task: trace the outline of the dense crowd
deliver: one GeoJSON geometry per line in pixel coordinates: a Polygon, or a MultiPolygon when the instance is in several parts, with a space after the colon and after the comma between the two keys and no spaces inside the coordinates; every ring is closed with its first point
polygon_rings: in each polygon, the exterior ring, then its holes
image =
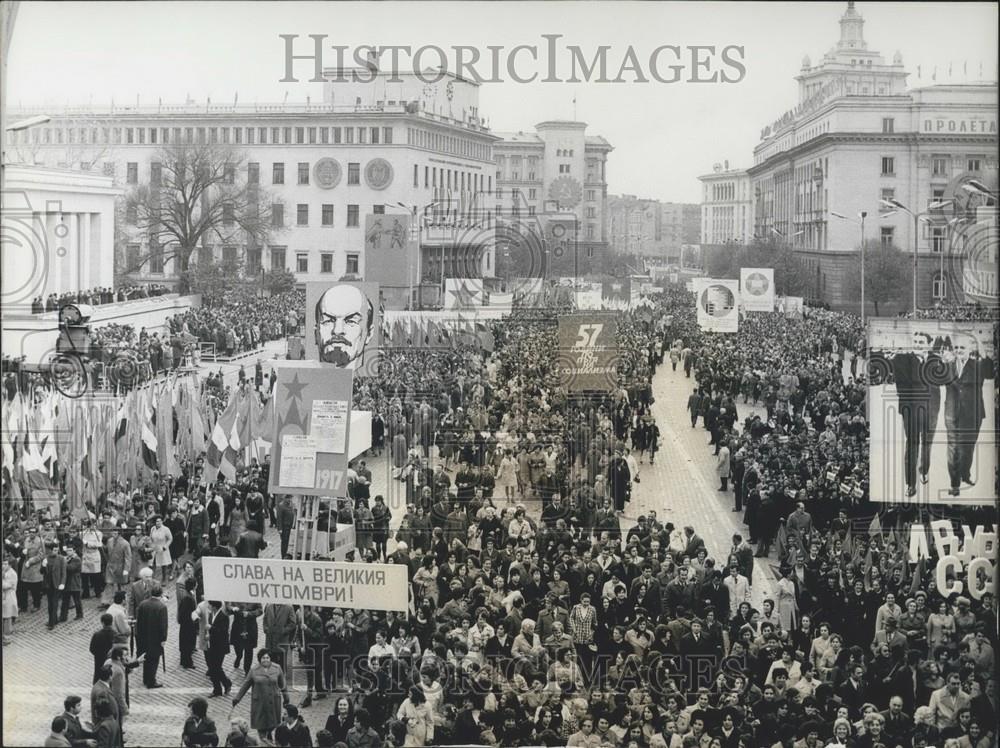
{"type": "Polygon", "coordinates": [[[167,319],[167,324],[172,335],[187,334],[202,342],[214,343],[218,354],[228,356],[256,349],[268,341],[295,334],[304,320],[304,292],[297,290],[271,296],[261,297],[251,289],[241,288],[225,293],[217,304],[193,308],[167,319]]]}
{"type": "Polygon", "coordinates": [[[116,288],[110,287],[98,287],[60,294],[52,293],[45,297],[37,296],[32,299],[31,310],[33,314],[56,311],[65,304],[86,304],[96,306],[100,305],[161,296],[170,292],[169,288],[161,284],[142,284],[134,285],[120,286],[116,288]]]}
{"type": "MultiPolygon", "coordinates": [[[[251,721],[216,726],[204,698],[193,698],[181,735],[184,745],[561,745],[624,748],[918,747],[985,748],[996,745],[996,601],[984,584],[963,594],[940,595],[931,563],[907,564],[906,539],[915,508],[883,511],[875,524],[867,497],[864,366],[844,362],[864,352],[859,319],[812,308],[800,320],[767,314],[746,317],[734,337],[700,333],[687,295],[674,288],[656,299],[654,311],[618,314],[619,372],[606,393],[570,393],[558,364],[557,307],[517,311],[492,327],[495,348],[389,351],[376,376],[356,377],[355,406],[373,410],[373,454],[384,451],[407,498],[404,516],[395,522],[383,496],[371,496],[371,472],[363,459],[351,467],[348,492],[324,520],[355,524],[358,561],[407,565],[413,604],[408,614],[205,600],[199,560],[207,555],[259,556],[270,524],[286,557],[295,513],[291,498],[268,493],[269,462],[239,465],[236,480],[203,485],[204,458],[183,464],[179,476],[154,476],[144,487],[104,495],[91,518],[12,516],[7,526],[4,583],[5,637],[20,613],[47,600],[51,628],[86,596],[109,604],[91,644],[95,672],[89,728],[80,723],[81,700],[70,695],[52,733],[114,747],[128,731],[128,671],[141,666],[144,686],[154,689],[168,627],[176,626],[181,667],[207,667],[213,697],[251,700],[251,721]],[[656,369],[670,364],[669,378],[691,377],[690,427],[704,427],[724,497],[730,490],[748,528],[724,547],[709,547],[693,523],[677,528],[660,513],[629,510],[632,490],[661,448],[651,384],[656,369]],[[287,693],[292,667],[307,671],[304,707],[329,697],[330,714],[324,725],[307,725],[287,693]],[[774,574],[753,563],[755,554],[775,561],[774,574]],[[178,597],[173,622],[162,599],[168,594],[178,597]],[[775,590],[755,608],[759,586],[775,590]],[[136,659],[129,653],[133,619],[136,659]]],[[[969,525],[996,523],[995,510],[984,508],[953,512],[969,525]]],[[[174,331],[192,333],[208,319],[191,318],[174,331]]],[[[263,315],[281,323],[281,306],[263,315]]]]}

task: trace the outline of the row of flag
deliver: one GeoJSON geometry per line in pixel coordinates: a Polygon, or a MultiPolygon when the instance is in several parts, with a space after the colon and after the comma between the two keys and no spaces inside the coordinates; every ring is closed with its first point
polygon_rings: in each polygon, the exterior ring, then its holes
{"type": "Polygon", "coordinates": [[[3,402],[2,433],[2,476],[7,500],[21,501],[26,493],[40,510],[48,507],[57,515],[62,489],[76,513],[85,515],[87,503],[95,504],[98,496],[112,489],[116,481],[139,485],[156,471],[162,475],[179,475],[181,461],[192,461],[207,452],[206,477],[214,481],[219,472],[232,478],[244,451],[254,446],[257,440],[271,442],[274,422],[273,399],[263,406],[254,391],[234,390],[225,409],[216,420],[207,392],[202,392],[196,375],[170,378],[113,398],[72,399],[54,391],[37,395],[18,392],[3,402]]]}
{"type": "Polygon", "coordinates": [[[426,317],[419,314],[400,314],[384,323],[382,341],[383,346],[395,348],[407,347],[418,348],[453,348],[459,345],[469,345],[478,346],[488,351],[492,351],[494,346],[493,336],[485,323],[477,320],[450,319],[444,322],[426,317]]]}

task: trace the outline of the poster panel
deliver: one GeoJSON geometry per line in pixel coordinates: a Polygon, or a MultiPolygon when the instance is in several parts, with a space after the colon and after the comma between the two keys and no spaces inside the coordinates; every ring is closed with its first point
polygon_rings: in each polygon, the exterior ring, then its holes
{"type": "Polygon", "coordinates": [[[379,285],[375,283],[345,281],[327,282],[306,283],[306,323],[305,346],[306,359],[352,370],[364,367],[366,360],[375,360],[381,343],[381,329],[379,285]]]}
{"type": "Polygon", "coordinates": [[[559,351],[558,356],[560,379],[567,387],[570,392],[591,391],[609,391],[616,386],[616,369],[618,360],[617,339],[617,317],[615,313],[599,312],[586,312],[559,316],[559,351]]]}
{"type": "Polygon", "coordinates": [[[275,392],[275,430],[272,442],[272,461],[269,484],[271,492],[330,496],[346,496],[346,473],[348,462],[348,442],[350,430],[353,371],[314,363],[300,363],[295,365],[279,368],[275,392]]]}
{"type": "Polygon", "coordinates": [[[741,268],[740,275],[740,305],[744,311],[754,311],[773,312],[775,299],[774,286],[774,268],[741,268]]]}
{"type": "Polygon", "coordinates": [[[369,564],[322,561],[305,561],[214,557],[204,556],[202,563],[206,599],[249,603],[303,605],[326,607],[407,612],[409,605],[407,566],[397,564],[369,564]]]}
{"type": "Polygon", "coordinates": [[[405,214],[367,214],[365,224],[365,280],[386,286],[397,287],[407,286],[410,282],[411,275],[415,277],[414,263],[416,242],[411,240],[410,217],[405,214]]]}
{"type": "Polygon", "coordinates": [[[697,318],[700,327],[703,331],[733,333],[738,331],[739,315],[739,292],[737,280],[702,278],[695,278],[694,283],[697,318]]]}
{"type": "Polygon", "coordinates": [[[995,428],[995,340],[992,322],[953,322],[934,320],[871,319],[868,330],[869,369],[868,390],[870,498],[873,502],[969,505],[989,504],[996,501],[997,434],[995,428]]]}

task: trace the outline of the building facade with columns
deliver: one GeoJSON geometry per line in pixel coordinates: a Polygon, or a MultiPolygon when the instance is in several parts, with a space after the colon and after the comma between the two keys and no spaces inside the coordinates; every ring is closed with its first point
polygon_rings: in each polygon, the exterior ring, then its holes
{"type": "MultiPolygon", "coordinates": [[[[609,248],[606,173],[607,158],[613,148],[603,136],[586,134],[586,122],[552,120],[536,124],[534,132],[496,133],[501,139],[494,144],[497,189],[493,208],[498,219],[521,233],[536,230],[547,240],[538,249],[552,248],[541,257],[521,258],[522,262],[514,262],[518,272],[537,269],[549,276],[580,274],[601,271],[609,248]]],[[[531,241],[520,244],[533,253],[531,241]]]]}
{"type": "Polygon", "coordinates": [[[703,175],[698,178],[702,185],[702,201],[700,205],[701,245],[714,246],[749,243],[754,235],[754,218],[751,185],[751,181],[746,169],[729,169],[729,163],[716,164],[712,173],[703,175]]]}
{"type": "MultiPolygon", "coordinates": [[[[105,175],[126,192],[154,180],[164,148],[177,143],[228,146],[243,154],[241,179],[259,184],[280,205],[268,243],[260,248],[248,243],[207,249],[217,257],[232,251],[243,257],[248,275],[267,269],[288,268],[300,283],[351,274],[366,275],[364,230],[367,214],[418,212],[422,276],[438,279],[442,259],[453,274],[494,275],[491,201],[495,176],[493,146],[496,140],[478,114],[478,84],[444,73],[439,83],[429,86],[402,72],[403,84],[386,83],[392,73],[376,71],[369,82],[325,82],[321,101],[298,104],[195,104],[49,110],[50,123],[19,133],[8,133],[8,153],[18,160],[64,166],[105,175]]],[[[182,269],[167,247],[153,247],[126,219],[119,222],[124,235],[126,272],[131,279],[155,281],[177,280],[182,269]]],[[[337,71],[325,71],[331,79],[337,71]]]]}
{"type": "Polygon", "coordinates": [[[845,292],[847,276],[857,271],[855,252],[862,238],[856,216],[865,211],[865,237],[917,254],[916,289],[918,307],[928,306],[939,300],[954,300],[961,292],[961,257],[953,251],[955,227],[972,216],[976,207],[961,186],[971,178],[996,186],[997,164],[997,89],[995,83],[946,84],[907,89],[903,58],[897,51],[890,61],[868,47],[863,34],[864,20],[852,1],[840,19],[840,40],[815,66],[807,56],[798,75],[799,103],[762,131],[749,172],[754,207],[752,232],[761,237],[775,237],[792,245],[809,268],[812,298],[840,306],[853,304],[845,292]],[[882,200],[895,200],[906,208],[891,213],[882,200]]]}
{"type": "Polygon", "coordinates": [[[8,164],[5,169],[5,184],[3,212],[4,240],[2,259],[3,304],[5,313],[30,313],[31,300],[39,296],[43,301],[50,295],[114,285],[115,200],[121,193],[110,178],[99,174],[34,166],[8,164]]]}

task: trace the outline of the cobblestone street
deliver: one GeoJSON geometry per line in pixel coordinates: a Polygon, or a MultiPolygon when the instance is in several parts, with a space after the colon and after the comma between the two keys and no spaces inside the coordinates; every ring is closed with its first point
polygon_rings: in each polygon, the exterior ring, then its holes
{"type": "MultiPolygon", "coordinates": [[[[703,427],[692,429],[684,405],[695,381],[662,365],[654,379],[654,413],[661,428],[661,449],[655,464],[644,463],[623,523],[623,530],[632,526],[634,517],[655,508],[659,517],[678,526],[692,524],[703,538],[712,558],[723,559],[730,546],[732,533],[744,531],[740,515],[732,512],[732,494],[718,492],[713,459],[703,427]]],[[[91,659],[87,650],[91,634],[99,628],[99,612],[93,599],[85,601],[85,619],[61,624],[52,632],[46,631],[44,610],[25,614],[18,620],[13,644],[3,649],[3,744],[8,745],[39,745],[44,741],[51,718],[61,711],[62,698],[74,692],[84,698],[84,716],[89,715],[91,659]]],[[[144,688],[138,670],[131,677],[131,712],[124,725],[128,745],[178,745],[190,698],[212,692],[201,654],[195,654],[196,670],[180,669],[174,599],[167,600],[170,617],[169,638],[166,648],[166,671],[158,676],[165,687],[152,692],[144,688]]],[[[393,513],[393,528],[397,528],[405,509],[404,484],[392,479],[387,457],[365,456],[373,475],[372,496],[383,493],[393,513]]],[[[755,606],[771,591],[773,576],[766,559],[757,559],[753,599],[755,606]]],[[[324,725],[335,701],[326,698],[303,710],[303,715],[313,733],[324,725]]],[[[209,699],[209,714],[224,735],[232,710],[228,699],[209,699]]],[[[290,681],[293,701],[297,703],[304,697],[305,671],[291,673],[290,681]]],[[[278,532],[268,527],[266,538],[270,546],[261,555],[276,558],[279,546],[278,532]]],[[[226,660],[226,670],[237,691],[244,675],[232,667],[232,655],[226,660]]],[[[250,700],[247,696],[234,712],[249,720],[250,700]]],[[[741,417],[745,416],[747,406],[741,406],[741,417]]]]}

